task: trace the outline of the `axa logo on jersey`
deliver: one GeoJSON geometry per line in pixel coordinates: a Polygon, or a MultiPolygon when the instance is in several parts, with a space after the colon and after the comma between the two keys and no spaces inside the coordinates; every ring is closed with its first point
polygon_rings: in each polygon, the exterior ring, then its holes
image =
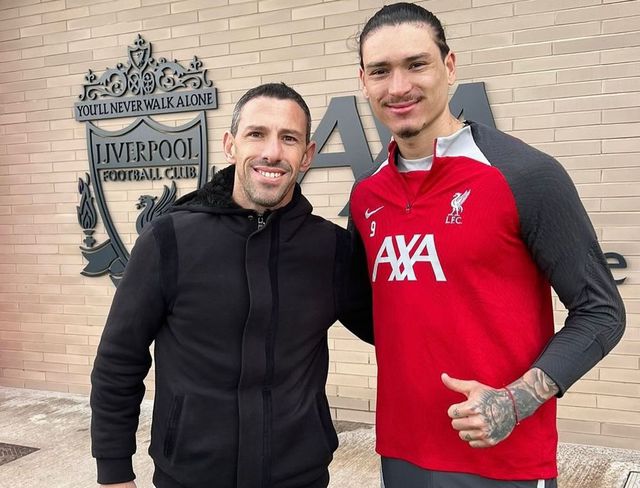
{"type": "Polygon", "coordinates": [[[436,281],[445,282],[446,278],[437,253],[433,234],[414,234],[408,243],[404,235],[386,236],[383,241],[377,253],[372,274],[372,282],[376,281],[379,273],[383,274],[383,270],[389,270],[387,281],[418,281],[417,273],[422,272],[422,267],[415,267],[419,263],[429,263],[436,281]]]}

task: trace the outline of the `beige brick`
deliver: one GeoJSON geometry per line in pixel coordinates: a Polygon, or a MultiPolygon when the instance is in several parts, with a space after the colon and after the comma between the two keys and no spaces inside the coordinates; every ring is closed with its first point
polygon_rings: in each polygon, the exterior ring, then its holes
{"type": "Polygon", "coordinates": [[[354,41],[350,39],[354,34],[354,29],[351,25],[347,27],[327,28],[320,30],[310,29],[306,32],[294,33],[292,36],[293,45],[314,44],[330,41],[338,41],[352,44],[354,41]]]}
{"type": "Polygon", "coordinates": [[[609,368],[601,370],[601,378],[606,381],[619,382],[633,383],[640,384],[640,371],[629,370],[623,369],[618,369],[609,368]]]}
{"type": "MultiPolygon", "coordinates": [[[[541,43],[537,44],[510,46],[498,48],[477,51],[472,53],[472,60],[474,64],[479,63],[487,63],[499,61],[505,61],[517,60],[526,58],[549,57],[552,53],[552,43],[541,43]]],[[[515,69],[515,61],[514,62],[514,71],[522,71],[519,69],[515,69]]]]}
{"type": "Polygon", "coordinates": [[[23,79],[26,80],[42,78],[51,78],[55,77],[62,76],[69,74],[69,70],[68,66],[49,66],[47,67],[23,71],[23,79]]]}
{"type": "Polygon", "coordinates": [[[260,0],[258,3],[258,8],[260,12],[263,12],[301,6],[306,5],[311,5],[317,3],[317,0],[260,0]]]}
{"type": "MultiPolygon", "coordinates": [[[[294,59],[294,70],[316,69],[323,67],[333,67],[343,65],[354,65],[357,61],[357,56],[353,53],[342,53],[330,55],[318,56],[310,58],[294,59]]],[[[354,74],[353,78],[355,78],[355,68],[354,70],[354,74]]]]}
{"type": "MultiPolygon", "coordinates": [[[[632,55],[630,59],[638,59],[633,57],[633,49],[627,46],[638,46],[640,43],[640,34],[633,34],[625,33],[613,35],[582,39],[570,40],[559,42],[555,42],[553,46],[553,52],[559,54],[581,52],[589,52],[601,50],[608,50],[620,48],[632,55]]],[[[615,55],[608,54],[604,56],[603,62],[615,62],[615,55]]]]}
{"type": "Polygon", "coordinates": [[[623,108],[621,109],[607,110],[602,112],[602,123],[607,124],[611,124],[627,122],[633,122],[640,121],[640,113],[637,108],[623,108]]]}
{"type": "MultiPolygon", "coordinates": [[[[230,53],[234,54],[239,53],[245,53],[255,51],[260,51],[268,48],[269,51],[262,52],[261,55],[272,50],[280,50],[277,48],[288,47],[291,45],[291,36],[287,35],[270,38],[268,44],[265,45],[265,41],[262,39],[254,39],[253,37],[257,37],[257,28],[256,30],[252,30],[252,39],[248,40],[234,42],[230,43],[230,53]]],[[[262,58],[263,62],[268,59],[262,58]]]]}
{"type": "Polygon", "coordinates": [[[18,29],[11,29],[13,30],[8,30],[0,31],[0,41],[12,40],[21,38],[20,37],[20,30],[18,29]]]}
{"type": "MultiPolygon", "coordinates": [[[[577,156],[569,155],[561,158],[561,162],[565,168],[600,168],[611,164],[613,158],[608,154],[594,154],[596,155],[582,156],[577,156]]],[[[624,167],[637,166],[633,163],[637,161],[640,154],[626,153],[628,154],[623,153],[615,155],[615,166],[620,167],[624,167]]]]}
{"type": "Polygon", "coordinates": [[[554,99],[581,96],[596,95],[602,93],[602,83],[599,81],[594,81],[590,82],[546,86],[522,89],[515,88],[514,93],[514,97],[516,101],[533,100],[545,98],[552,98],[554,99]]]}
{"type": "Polygon", "coordinates": [[[330,359],[332,361],[343,363],[348,363],[369,364],[369,354],[366,352],[344,351],[335,349],[331,352],[330,359]]]}
{"type": "Polygon", "coordinates": [[[635,94],[608,94],[585,97],[580,97],[569,99],[558,100],[554,102],[555,112],[574,112],[584,110],[626,108],[630,106],[640,106],[640,93],[635,94]]]}
{"type": "Polygon", "coordinates": [[[57,22],[28,27],[20,28],[21,37],[26,37],[43,35],[55,33],[64,32],[68,29],[65,21],[57,22]]]}
{"type": "Polygon", "coordinates": [[[640,123],[631,123],[627,124],[594,125],[588,127],[560,128],[555,130],[556,140],[560,141],[565,140],[573,140],[606,139],[630,137],[636,137],[640,135],[640,123]]]}
{"type": "MultiPolygon", "coordinates": [[[[200,37],[202,46],[215,45],[217,44],[230,43],[252,39],[257,39],[259,35],[259,31],[258,27],[250,27],[243,29],[236,29],[229,31],[207,34],[202,34],[200,37]]],[[[261,41],[264,47],[265,42],[261,41]]]]}
{"type": "Polygon", "coordinates": [[[471,24],[471,31],[472,35],[504,32],[508,31],[513,32],[517,40],[517,36],[530,30],[553,25],[554,21],[554,13],[545,13],[543,14],[529,15],[511,16],[487,20],[476,21],[471,24]]]}
{"type": "Polygon", "coordinates": [[[265,75],[270,75],[276,73],[286,73],[291,71],[292,67],[292,61],[277,61],[269,63],[265,62],[253,65],[248,65],[233,67],[232,70],[232,77],[236,78],[265,75]]]}
{"type": "Polygon", "coordinates": [[[638,91],[638,78],[626,78],[628,79],[605,80],[603,83],[603,93],[609,93],[634,92],[638,91]]]}
{"type": "Polygon", "coordinates": [[[341,397],[330,396],[328,399],[330,407],[335,408],[340,408],[357,410],[364,411],[368,410],[369,401],[365,399],[360,399],[341,397]]]}
{"type": "Polygon", "coordinates": [[[48,391],[55,391],[67,393],[69,390],[68,384],[55,383],[51,381],[47,380],[48,381],[25,380],[24,387],[28,389],[32,389],[48,391]]]}
{"type": "Polygon", "coordinates": [[[335,396],[364,399],[371,400],[375,400],[376,396],[376,390],[371,388],[367,388],[344,386],[338,386],[336,387],[338,394],[334,395],[335,396]]]}
{"type": "Polygon", "coordinates": [[[65,4],[64,0],[57,0],[55,1],[51,1],[45,2],[35,5],[20,7],[19,12],[21,16],[40,14],[55,11],[61,10],[65,8],[65,4]]]}
{"type": "Polygon", "coordinates": [[[44,110],[36,112],[32,112],[27,114],[27,121],[48,121],[52,120],[69,118],[72,113],[71,107],[63,109],[58,109],[44,110]]]}
{"type": "Polygon", "coordinates": [[[640,140],[634,139],[623,139],[617,140],[603,141],[602,148],[604,153],[617,153],[636,152],[640,152],[640,140]]]}
{"type": "Polygon", "coordinates": [[[246,3],[235,5],[231,5],[224,7],[218,7],[205,9],[198,12],[198,18],[200,22],[215,19],[229,18],[242,16],[257,13],[258,9],[256,4],[252,2],[253,3],[246,3]]]}
{"type": "MultiPolygon", "coordinates": [[[[614,7],[604,5],[596,6],[580,9],[567,10],[561,11],[556,14],[556,24],[575,23],[582,23],[590,21],[600,21],[607,19],[622,18],[640,14],[640,6],[636,1],[630,2],[620,2],[614,7]]],[[[600,2],[592,2],[593,5],[600,2]]]]}
{"type": "MultiPolygon", "coordinates": [[[[10,126],[7,126],[7,134],[18,133],[27,133],[40,131],[44,131],[49,129],[49,122],[38,122],[36,123],[30,123],[18,124],[10,126]]],[[[3,163],[2,159],[0,163],[3,163]]]]}
{"type": "Polygon", "coordinates": [[[46,45],[39,47],[22,50],[22,58],[27,58],[45,56],[60,54],[68,52],[68,45],[65,43],[58,44],[46,45]]]}
{"type": "Polygon", "coordinates": [[[291,16],[292,20],[298,20],[307,19],[313,17],[321,17],[327,15],[344,14],[356,11],[358,8],[358,0],[339,0],[335,1],[325,2],[319,5],[298,7],[291,10],[291,16]]]}
{"type": "Polygon", "coordinates": [[[559,419],[557,423],[558,430],[562,432],[568,432],[588,434],[599,434],[601,430],[601,424],[598,422],[591,422],[578,420],[564,419],[559,419]]]}
{"type": "Polygon", "coordinates": [[[112,12],[119,11],[124,11],[134,9],[141,6],[140,0],[113,0],[106,3],[100,3],[94,4],[89,6],[90,16],[99,16],[104,14],[108,14],[112,12]]]}
{"type": "Polygon", "coordinates": [[[603,435],[610,436],[640,439],[640,426],[636,425],[627,425],[611,424],[604,422],[601,429],[603,435]]]}
{"type": "Polygon", "coordinates": [[[523,72],[540,71],[560,69],[569,67],[572,68],[579,66],[588,66],[598,64],[599,58],[591,53],[578,53],[576,54],[568,54],[547,56],[539,58],[515,60],[513,68],[515,72],[523,72]]]}
{"type": "Polygon", "coordinates": [[[218,7],[226,5],[229,3],[225,0],[187,0],[185,1],[179,1],[171,3],[171,13],[173,14],[190,11],[203,9],[213,7],[218,7]]]}
{"type": "MultiPolygon", "coordinates": [[[[570,127],[601,124],[601,112],[597,111],[590,112],[570,113],[523,117],[517,117],[514,121],[514,129],[518,130],[531,129],[537,129],[549,127],[559,128],[564,127],[570,127]]],[[[601,165],[601,161],[596,164],[601,165]]]]}
{"type": "Polygon", "coordinates": [[[8,41],[0,42],[0,51],[10,51],[30,48],[34,46],[43,46],[43,40],[41,36],[37,36],[35,37],[24,38],[8,41]]]}
{"type": "Polygon", "coordinates": [[[71,31],[81,29],[85,29],[98,26],[109,24],[113,24],[117,21],[115,13],[106,13],[99,15],[91,15],[87,17],[79,18],[75,19],[71,19],[67,21],[68,30],[71,31]]]}
{"type": "Polygon", "coordinates": [[[300,21],[275,23],[270,25],[259,26],[260,37],[268,37],[280,35],[291,34],[314,30],[322,29],[324,25],[323,23],[323,19],[319,18],[313,18],[300,21]]]}
{"type": "MultiPolygon", "coordinates": [[[[25,96],[24,92],[19,92],[21,93],[12,93],[0,94],[0,103],[10,103],[14,102],[23,101],[25,100],[25,96]]],[[[7,130],[7,126],[3,126],[3,130],[7,130]]]]}
{"type": "Polygon", "coordinates": [[[88,7],[78,7],[76,8],[69,8],[55,12],[46,13],[42,17],[43,23],[55,22],[57,21],[74,19],[82,17],[89,17],[89,11],[88,7]]]}
{"type": "Polygon", "coordinates": [[[632,16],[630,17],[626,17],[610,20],[606,20],[602,21],[602,31],[604,34],[626,32],[633,32],[637,31],[637,27],[640,22],[640,16],[632,16]]]}
{"type": "MultiPolygon", "coordinates": [[[[558,10],[558,3],[553,0],[529,0],[527,1],[523,1],[515,2],[515,14],[518,15],[552,11],[558,10]]],[[[600,4],[600,0],[564,0],[562,3],[562,9],[572,9],[578,7],[582,7],[600,4]]]]}
{"type": "MultiPolygon", "coordinates": [[[[621,397],[617,396],[613,397],[605,396],[598,396],[597,399],[598,408],[637,412],[640,408],[640,399],[628,398],[621,397]]],[[[636,423],[640,429],[640,421],[636,422],[636,423]]]]}
{"type": "MultiPolygon", "coordinates": [[[[306,58],[310,56],[316,56],[321,57],[324,53],[323,45],[319,44],[317,45],[310,45],[289,47],[280,49],[275,49],[261,52],[261,61],[266,62],[280,60],[297,60],[302,58],[306,58]]],[[[296,71],[303,69],[310,69],[308,68],[296,68],[296,71]]],[[[316,68],[322,67],[320,64],[316,68]]]]}
{"type": "Polygon", "coordinates": [[[506,104],[501,104],[492,106],[492,111],[495,117],[511,117],[535,115],[553,113],[553,101],[543,100],[541,101],[525,102],[506,104]]]}
{"type": "Polygon", "coordinates": [[[178,26],[171,28],[172,35],[176,37],[200,34],[207,34],[211,32],[222,31],[226,31],[229,27],[229,23],[227,19],[220,19],[206,22],[199,22],[195,24],[178,26]]]}
{"type": "MultiPolygon", "coordinates": [[[[160,16],[169,15],[170,13],[170,5],[159,5],[144,7],[130,9],[122,11],[116,11],[116,17],[118,23],[130,21],[133,19],[138,19],[142,20],[160,16]]],[[[145,34],[145,38],[149,41],[154,39],[145,34]]]]}
{"type": "MultiPolygon", "coordinates": [[[[567,406],[558,406],[558,418],[573,418],[591,421],[608,422],[614,424],[625,424],[640,425],[640,412],[636,411],[626,411],[615,409],[594,408],[567,406]]],[[[622,396],[617,399],[623,401],[622,396]]]]}
{"type": "MultiPolygon", "coordinates": [[[[72,53],[68,53],[56,55],[48,56],[44,58],[44,63],[46,66],[67,65],[73,62],[87,62],[92,60],[92,51],[89,50],[85,51],[81,51],[72,53]]],[[[56,97],[55,93],[48,96],[56,97]]],[[[39,96],[45,95],[44,93],[40,93],[39,96]]],[[[67,87],[66,89],[67,93],[69,90],[67,87]]]]}
{"type": "Polygon", "coordinates": [[[457,53],[461,53],[467,51],[474,51],[495,48],[513,44],[513,33],[498,33],[496,34],[489,34],[478,36],[464,38],[451,41],[451,49],[457,53]]]}
{"type": "Polygon", "coordinates": [[[90,385],[90,378],[85,374],[60,373],[50,372],[45,372],[46,376],[47,382],[56,382],[60,384],[69,384],[67,383],[75,384],[90,385]]]}
{"type": "Polygon", "coordinates": [[[44,58],[32,58],[24,60],[18,60],[16,61],[3,63],[3,72],[19,71],[23,71],[21,70],[36,68],[44,66],[44,58]]]}
{"type": "Polygon", "coordinates": [[[6,368],[2,370],[4,378],[14,378],[25,379],[45,381],[45,373],[37,371],[31,371],[24,369],[14,369],[6,368]]]}
{"type": "Polygon", "coordinates": [[[640,369],[640,359],[636,356],[623,356],[616,354],[610,354],[600,362],[600,366],[604,368],[636,369],[640,369]]]}
{"type": "MultiPolygon", "coordinates": [[[[91,40],[95,42],[96,38],[107,36],[114,36],[118,34],[129,33],[133,33],[142,30],[142,20],[135,20],[133,21],[116,23],[92,28],[91,30],[92,38],[91,40]]],[[[116,41],[113,45],[117,45],[116,41]]]]}
{"type": "Polygon", "coordinates": [[[258,26],[262,29],[266,25],[279,23],[283,21],[291,20],[291,11],[275,11],[273,12],[259,13],[250,15],[246,15],[239,17],[229,18],[229,24],[231,29],[235,29],[258,26]]]}
{"type": "Polygon", "coordinates": [[[367,412],[352,410],[348,410],[338,409],[336,413],[336,420],[337,420],[366,423],[371,424],[375,423],[375,414],[372,412],[367,412]]]}
{"type": "Polygon", "coordinates": [[[356,375],[367,376],[376,376],[377,367],[375,365],[367,364],[343,363],[336,363],[336,372],[342,374],[356,375]]]}
{"type": "Polygon", "coordinates": [[[41,24],[41,15],[32,15],[30,16],[23,16],[11,19],[4,20],[0,21],[0,31],[11,29],[28,27],[29,26],[33,26],[41,24]]]}

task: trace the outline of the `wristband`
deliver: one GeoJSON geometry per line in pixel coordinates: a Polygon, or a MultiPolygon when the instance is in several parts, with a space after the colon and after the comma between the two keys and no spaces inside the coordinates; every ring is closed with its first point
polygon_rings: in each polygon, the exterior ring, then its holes
{"type": "Polygon", "coordinates": [[[512,393],[507,386],[503,388],[506,391],[512,403],[513,408],[515,417],[515,426],[519,425],[520,421],[516,404],[514,397],[512,393]]]}

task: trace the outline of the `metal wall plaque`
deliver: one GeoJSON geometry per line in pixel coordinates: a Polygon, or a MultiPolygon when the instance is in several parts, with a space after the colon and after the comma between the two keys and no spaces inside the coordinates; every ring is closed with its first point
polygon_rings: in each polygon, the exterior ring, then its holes
{"type": "Polygon", "coordinates": [[[134,230],[139,234],[150,221],[166,212],[176,199],[177,193],[176,180],[189,190],[201,187],[208,179],[206,110],[217,108],[217,93],[200,61],[195,55],[188,68],[162,57],[156,61],[152,56],[152,46],[139,35],[132,46],[128,47],[128,63],[109,68],[99,77],[89,69],[80,99],[74,106],[75,120],[86,123],[86,135],[90,173],[79,180],[80,203],[77,208],[78,221],[85,235],[81,252],[88,262],[81,273],[87,276],[99,276],[108,274],[116,286],[121,278],[129,258],[129,251],[118,229],[119,215],[137,211],[134,230]],[[130,202],[131,210],[126,212],[111,211],[115,204],[122,206],[122,201],[110,202],[107,187],[116,188],[132,182],[140,194],[130,202]],[[194,119],[177,127],[169,126],[154,120],[149,116],[180,112],[197,112],[194,119]],[[119,130],[107,130],[94,124],[93,121],[127,117],[137,117],[132,123],[119,130]],[[97,244],[94,234],[100,215],[109,239],[97,244]]]}

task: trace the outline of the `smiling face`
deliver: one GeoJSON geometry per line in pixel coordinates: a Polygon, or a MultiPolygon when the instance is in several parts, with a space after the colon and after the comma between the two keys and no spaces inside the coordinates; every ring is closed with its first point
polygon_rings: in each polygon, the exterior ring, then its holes
{"type": "Polygon", "coordinates": [[[295,101],[261,96],[248,101],[241,110],[236,136],[227,131],[224,136],[224,147],[227,161],[235,165],[235,181],[232,195],[235,202],[242,207],[262,213],[266,210],[280,208],[291,201],[298,174],[307,170],[311,164],[315,150],[315,142],[306,143],[307,125],[305,113],[295,101]]]}
{"type": "Polygon", "coordinates": [[[359,71],[364,95],[369,99],[373,112],[390,130],[396,139],[410,139],[426,132],[431,139],[438,136],[447,135],[447,127],[452,117],[448,108],[448,89],[455,81],[455,55],[450,51],[443,60],[440,50],[434,40],[431,27],[423,23],[404,23],[397,25],[385,25],[369,33],[361,45],[363,68],[359,71]]]}

